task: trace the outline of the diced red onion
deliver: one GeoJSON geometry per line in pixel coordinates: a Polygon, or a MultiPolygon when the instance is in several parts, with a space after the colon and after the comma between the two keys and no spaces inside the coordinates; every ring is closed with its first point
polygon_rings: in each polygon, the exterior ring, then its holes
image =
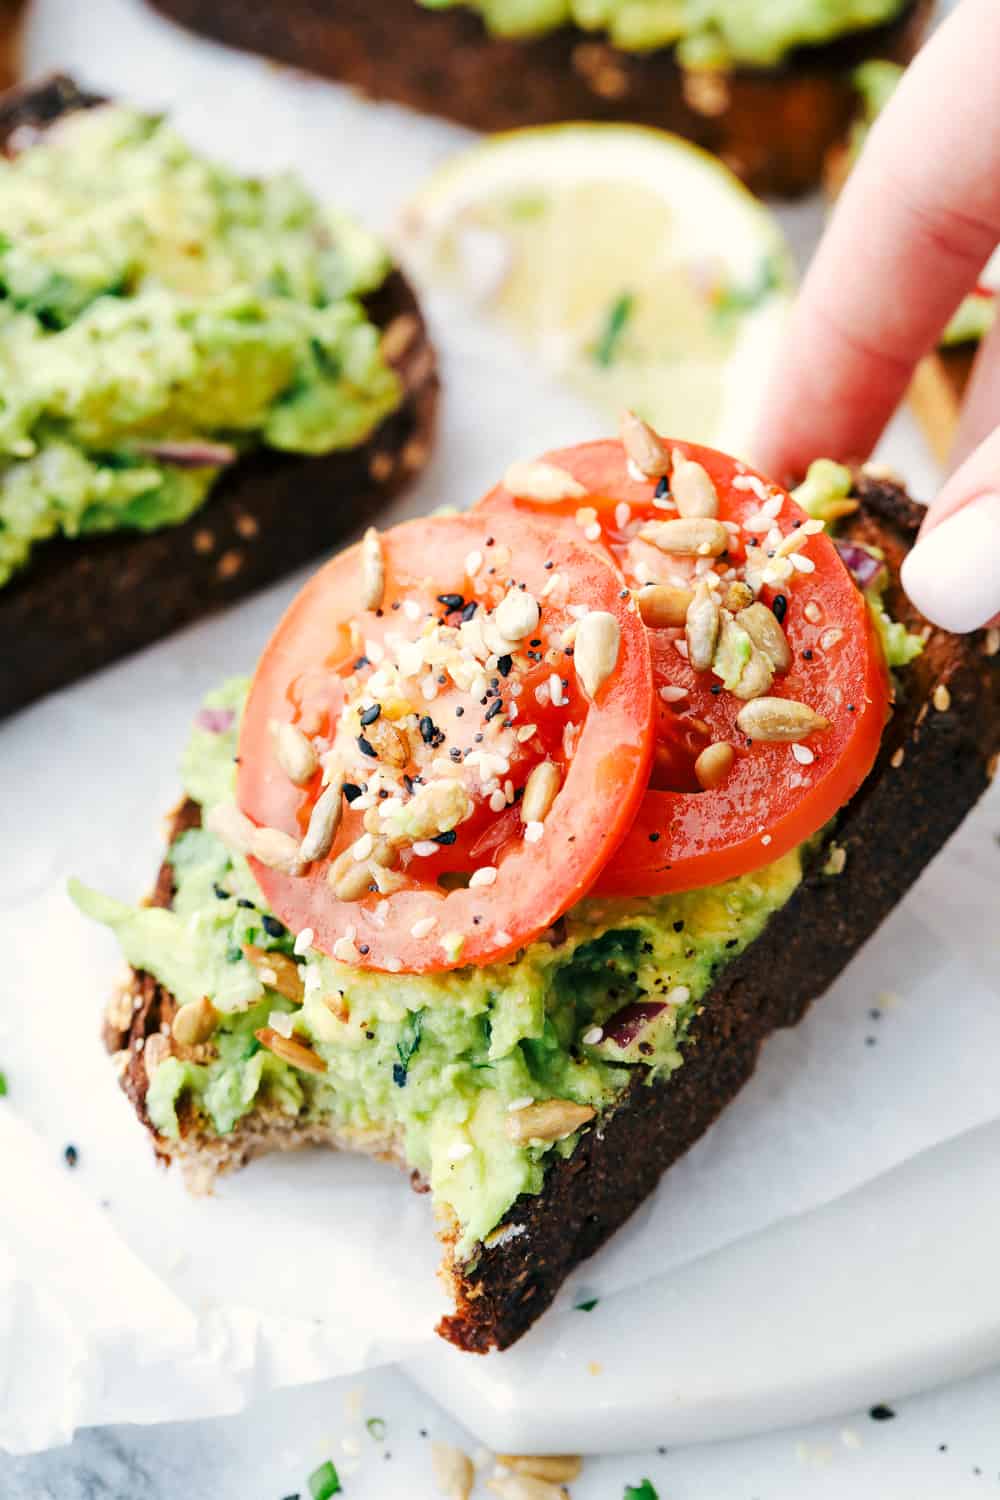
{"type": "Polygon", "coordinates": [[[836,540],[834,544],[842,560],[861,590],[869,588],[885,570],[885,564],[870,554],[866,549],[851,542],[836,540]]]}
{"type": "Polygon", "coordinates": [[[605,1039],[622,1048],[629,1046],[635,1039],[666,1007],[663,1003],[651,1002],[635,1002],[626,1006],[610,1018],[604,1025],[603,1030],[605,1039]]]}
{"type": "Polygon", "coordinates": [[[211,467],[225,467],[235,462],[238,456],[237,450],[232,445],[199,440],[183,441],[166,440],[161,442],[146,442],[138,445],[138,451],[154,460],[174,467],[192,469],[211,467]]]}
{"type": "Polygon", "coordinates": [[[231,728],[235,718],[235,711],[230,709],[202,708],[197,715],[195,721],[197,727],[209,733],[223,733],[231,728]]]}

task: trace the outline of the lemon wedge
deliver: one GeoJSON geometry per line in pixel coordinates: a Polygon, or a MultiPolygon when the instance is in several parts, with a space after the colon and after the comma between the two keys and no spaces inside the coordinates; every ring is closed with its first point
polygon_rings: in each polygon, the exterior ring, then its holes
{"type": "Polygon", "coordinates": [[[623,407],[632,408],[659,430],[742,453],[751,435],[759,402],[782,332],[794,282],[793,259],[776,220],[719,161],[677,137],[656,130],[622,125],[574,124],[516,131],[490,138],[446,162],[409,201],[401,217],[400,254],[420,286],[449,298],[454,316],[499,326],[533,359],[614,424],[623,407]]]}

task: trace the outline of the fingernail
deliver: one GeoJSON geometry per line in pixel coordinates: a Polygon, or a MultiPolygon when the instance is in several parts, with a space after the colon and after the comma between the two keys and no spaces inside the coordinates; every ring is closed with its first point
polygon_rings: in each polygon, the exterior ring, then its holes
{"type": "Polygon", "coordinates": [[[1000,613],[1000,494],[985,493],[940,523],[916,544],[903,563],[901,571],[902,584],[911,601],[930,622],[960,634],[981,628],[1000,613]]]}

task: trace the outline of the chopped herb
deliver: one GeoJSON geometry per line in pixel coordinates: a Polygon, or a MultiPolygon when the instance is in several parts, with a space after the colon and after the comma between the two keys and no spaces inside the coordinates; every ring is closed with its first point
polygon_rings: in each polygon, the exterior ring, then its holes
{"type": "Polygon", "coordinates": [[[593,350],[593,360],[599,365],[606,368],[611,366],[617,356],[619,344],[634,307],[634,296],[628,292],[624,292],[614,302],[608,312],[604,328],[593,350]]]}
{"type": "Polygon", "coordinates": [[[242,1055],[241,1061],[249,1061],[263,1046],[255,1036],[249,1043],[245,1051],[242,1055]]]}
{"type": "Polygon", "coordinates": [[[5,1097],[8,1093],[8,1084],[6,1074],[2,1071],[0,1071],[0,1097],[5,1097]]]}
{"type": "Polygon", "coordinates": [[[659,1500],[658,1493],[649,1479],[644,1479],[639,1486],[627,1486],[625,1490],[623,1500],[659,1500]]]}
{"type": "Polygon", "coordinates": [[[310,1494],[313,1500],[331,1500],[331,1497],[341,1492],[342,1488],[337,1471],[332,1461],[328,1460],[311,1474],[308,1479],[310,1494]]]}
{"type": "Polygon", "coordinates": [[[756,310],[775,292],[781,288],[783,279],[781,261],[775,256],[767,256],[759,263],[752,281],[742,286],[733,285],[722,289],[715,298],[712,311],[716,321],[724,327],[740,314],[756,310]]]}
{"type": "Polygon", "coordinates": [[[382,1442],[384,1439],[386,1431],[386,1424],[385,1420],[379,1417],[373,1417],[366,1420],[365,1424],[368,1431],[371,1436],[375,1441],[382,1442]]]}
{"type": "Polygon", "coordinates": [[[591,1312],[596,1308],[599,1302],[599,1298],[595,1297],[576,1304],[575,1310],[586,1312],[591,1312]]]}
{"type": "Polygon", "coordinates": [[[405,1086],[409,1064],[420,1045],[423,1023],[423,1009],[408,1013],[401,1029],[400,1037],[397,1043],[397,1051],[400,1063],[393,1065],[393,1081],[400,1087],[405,1086]]]}

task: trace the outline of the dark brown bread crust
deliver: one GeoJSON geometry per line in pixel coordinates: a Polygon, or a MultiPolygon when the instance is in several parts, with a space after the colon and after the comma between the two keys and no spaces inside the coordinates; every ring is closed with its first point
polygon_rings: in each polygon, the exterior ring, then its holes
{"type": "MultiPolygon", "coordinates": [[[[572,1156],[549,1166],[541,1194],[519,1197],[500,1226],[520,1230],[517,1235],[483,1250],[474,1266],[458,1266],[449,1255],[443,1270],[457,1309],[438,1326],[441,1335],[467,1351],[484,1352],[513,1344],[547,1308],[570,1271],[605,1242],[654,1188],[661,1174],[699,1138],[752,1074],[761,1043],[777,1028],[795,1024],[890,912],[989,784],[1000,748],[1000,655],[988,656],[985,635],[962,638],[931,630],[924,655],[901,674],[902,690],[876,766],[838,822],[831,839],[846,853],[843,876],[824,875],[827,844],[794,896],[744,954],[721,971],[685,1044],[683,1065],[666,1084],[647,1085],[640,1074],[611,1115],[582,1137],[572,1156]]],[[[848,530],[855,538],[884,548],[892,577],[888,600],[892,615],[918,631],[926,625],[901,592],[897,569],[919,526],[921,510],[893,483],[862,477],[857,484],[863,507],[848,530]]],[[[122,1085],[147,1128],[144,1047],[172,1018],[175,1002],[146,974],[135,975],[125,1005],[108,1013],[104,1040],[120,1059],[122,1085]]],[[[169,837],[198,822],[198,806],[188,801],[174,814],[169,837]]],[[[240,1165],[261,1146],[258,1136],[236,1143],[226,1166],[240,1165]]],[[[153,900],[168,905],[173,893],[171,866],[162,866],[153,900]]],[[[152,1133],[158,1154],[168,1162],[174,1146],[152,1133]]]]}
{"type": "MultiPolygon", "coordinates": [[[[359,526],[424,467],[433,437],[438,391],[436,362],[414,294],[402,274],[394,270],[380,289],[364,300],[370,319],[383,330],[394,327],[385,348],[405,387],[404,401],[361,447],[313,458],[262,450],[238,462],[221,478],[206,505],[184,524],[147,534],[125,531],[91,539],[55,539],[40,545],[23,574],[0,591],[0,717],[263,586],[323,553],[351,529],[359,526]]],[[[21,147],[28,132],[96,101],[62,77],[0,98],[0,150],[11,141],[21,147]]]]}
{"type": "Polygon", "coordinates": [[[628,121],[673,130],[722,157],[759,194],[797,195],[818,183],[826,150],[845,133],[855,106],[850,70],[867,57],[908,61],[922,40],[931,10],[930,0],[910,0],[897,22],[820,47],[799,49],[775,69],[738,68],[728,74],[685,73],[675,62],[672,48],[643,53],[621,52],[596,35],[569,26],[535,39],[506,40],[490,36],[477,14],[460,8],[438,11],[423,10],[414,0],[288,0],[280,7],[269,0],[151,0],[167,16],[216,39],[349,83],[376,99],[389,99],[487,132],[576,119],[628,121]]]}

